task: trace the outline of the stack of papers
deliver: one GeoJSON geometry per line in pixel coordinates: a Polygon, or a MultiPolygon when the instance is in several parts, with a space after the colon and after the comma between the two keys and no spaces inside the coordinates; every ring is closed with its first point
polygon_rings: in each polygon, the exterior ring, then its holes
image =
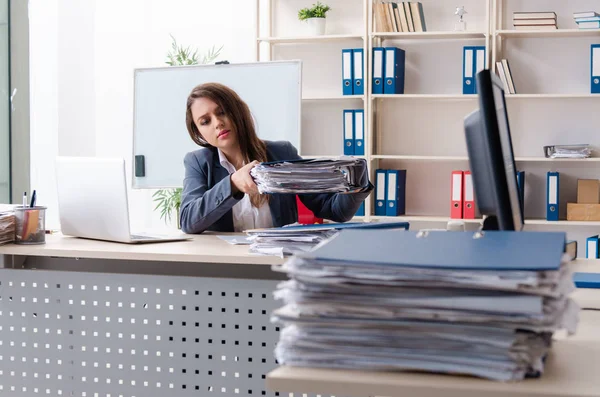
{"type": "Polygon", "coordinates": [[[377,223],[350,222],[346,223],[332,223],[305,225],[295,224],[277,228],[254,229],[245,231],[248,235],[247,239],[251,244],[249,250],[253,253],[283,257],[310,251],[319,244],[336,235],[339,230],[346,229],[395,229],[408,230],[410,224],[406,222],[387,222],[377,223]]]}
{"type": "Polygon", "coordinates": [[[580,145],[566,145],[544,146],[545,157],[552,158],[587,158],[591,157],[592,153],[592,148],[586,144],[580,145]]]}
{"type": "Polygon", "coordinates": [[[11,242],[15,240],[15,232],[16,222],[13,210],[15,206],[13,205],[0,204],[0,244],[3,244],[11,242]]]}
{"type": "Polygon", "coordinates": [[[273,313],[273,321],[285,324],[275,351],[277,360],[284,365],[369,370],[395,370],[461,374],[505,381],[541,376],[554,332],[564,328],[571,334],[576,331],[579,307],[568,296],[575,288],[567,266],[568,258],[564,253],[565,233],[525,232],[486,232],[483,236],[467,232],[432,232],[425,235],[407,231],[402,233],[371,230],[345,230],[308,253],[296,255],[274,270],[286,272],[291,278],[278,286],[274,296],[286,305],[273,313]]]}
{"type": "Polygon", "coordinates": [[[362,177],[367,171],[365,158],[341,157],[338,159],[307,159],[262,163],[254,167],[251,171],[252,175],[260,193],[290,193],[294,194],[307,193],[322,193],[355,192],[361,191],[369,187],[360,185],[363,179],[368,180],[362,177]]]}

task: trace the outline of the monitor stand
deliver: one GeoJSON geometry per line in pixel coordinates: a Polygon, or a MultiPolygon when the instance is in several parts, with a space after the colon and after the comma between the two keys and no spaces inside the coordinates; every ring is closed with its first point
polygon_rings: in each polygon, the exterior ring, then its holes
{"type": "Polygon", "coordinates": [[[481,230],[486,231],[495,231],[499,230],[498,220],[497,217],[492,215],[493,216],[487,216],[483,221],[483,225],[481,230]]]}

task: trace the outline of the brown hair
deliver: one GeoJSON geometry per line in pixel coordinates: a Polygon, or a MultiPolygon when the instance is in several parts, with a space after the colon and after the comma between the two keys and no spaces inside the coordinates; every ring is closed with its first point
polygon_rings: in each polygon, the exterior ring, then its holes
{"type": "MultiPolygon", "coordinates": [[[[192,116],[191,107],[195,100],[201,98],[206,98],[211,100],[217,104],[225,113],[235,128],[236,133],[244,161],[247,164],[255,160],[262,162],[267,161],[266,144],[257,136],[254,124],[249,107],[239,96],[235,91],[224,85],[217,83],[206,83],[194,87],[187,99],[186,110],[186,126],[191,139],[197,144],[204,147],[213,147],[202,136],[195,123],[192,116]]],[[[268,196],[264,195],[255,195],[250,197],[250,201],[254,207],[258,207],[268,200],[268,196]]]]}

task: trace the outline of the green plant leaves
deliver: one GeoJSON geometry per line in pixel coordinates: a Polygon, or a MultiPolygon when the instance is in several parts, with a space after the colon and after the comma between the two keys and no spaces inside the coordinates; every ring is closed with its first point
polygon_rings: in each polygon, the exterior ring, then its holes
{"type": "Polygon", "coordinates": [[[327,12],[332,9],[327,5],[318,2],[309,8],[303,8],[298,11],[298,17],[301,21],[305,20],[309,18],[325,18],[327,12]]]}
{"type": "MultiPolygon", "coordinates": [[[[168,52],[166,64],[173,66],[188,65],[205,64],[212,63],[220,54],[223,48],[223,44],[218,48],[213,45],[203,56],[201,60],[199,60],[198,50],[192,51],[189,46],[185,48],[179,45],[174,37],[170,35],[172,39],[171,50],[168,52]]],[[[153,193],[153,202],[156,204],[154,210],[160,212],[160,218],[166,221],[171,221],[173,212],[177,214],[181,205],[181,198],[182,188],[176,188],[174,189],[161,189],[153,193]]]]}

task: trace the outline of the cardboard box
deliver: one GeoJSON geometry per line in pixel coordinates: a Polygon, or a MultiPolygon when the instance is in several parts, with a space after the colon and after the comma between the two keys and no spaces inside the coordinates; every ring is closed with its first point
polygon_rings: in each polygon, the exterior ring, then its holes
{"type": "Polygon", "coordinates": [[[600,221],[600,204],[589,204],[571,203],[567,203],[567,221],[600,221]]]}
{"type": "Polygon", "coordinates": [[[578,179],[577,198],[577,203],[582,204],[600,204],[600,180],[596,179],[578,179]]]}

